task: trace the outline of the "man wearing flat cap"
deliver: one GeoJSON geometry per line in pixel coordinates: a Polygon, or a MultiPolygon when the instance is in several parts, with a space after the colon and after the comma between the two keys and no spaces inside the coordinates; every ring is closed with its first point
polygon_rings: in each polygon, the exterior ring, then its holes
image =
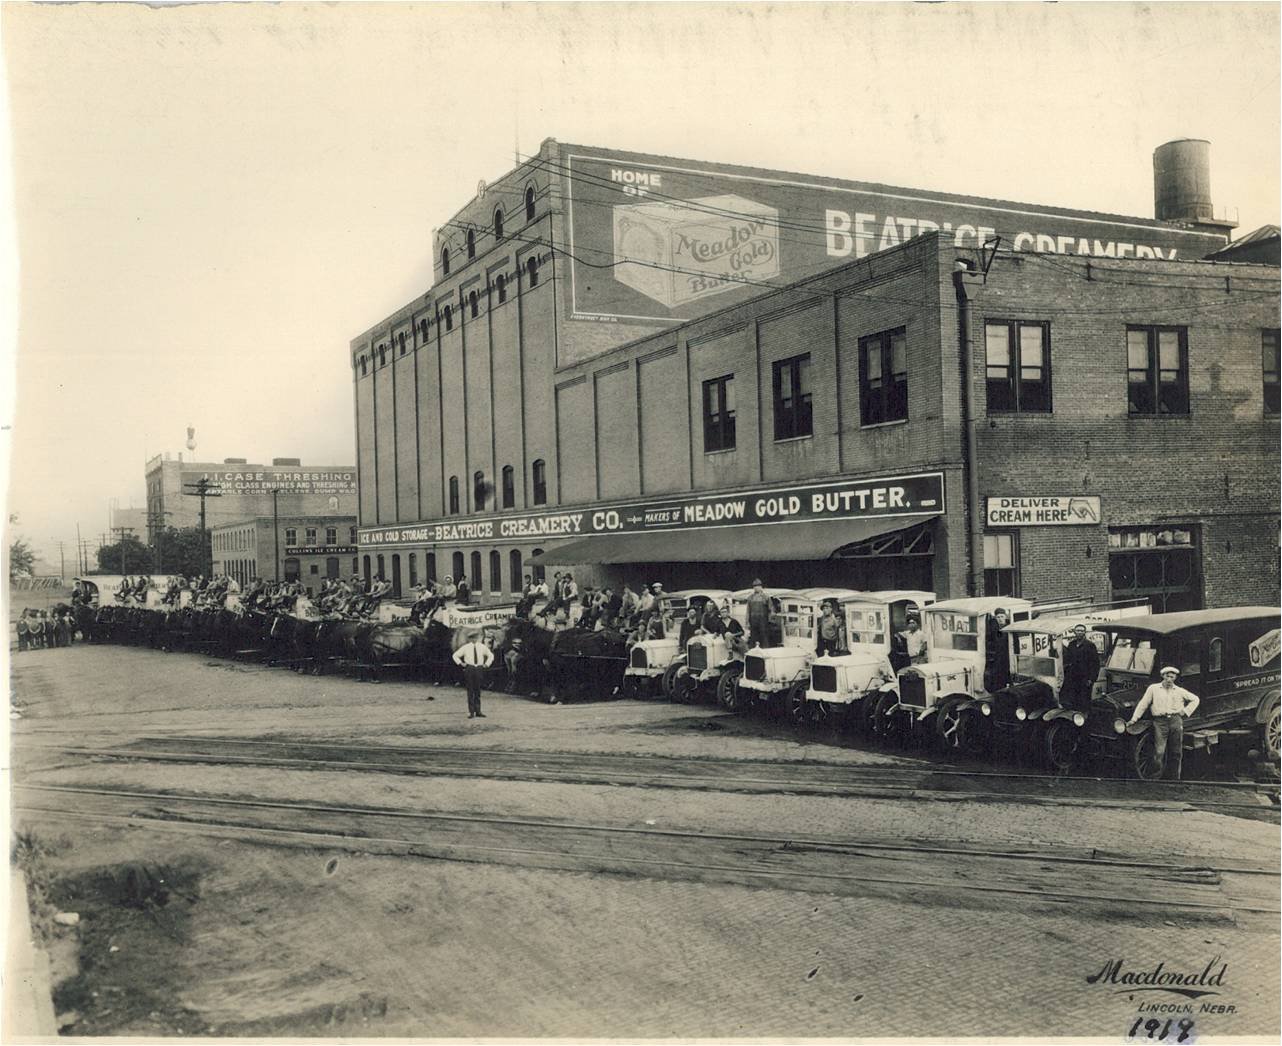
{"type": "Polygon", "coordinates": [[[1201,701],[1197,696],[1177,685],[1178,668],[1167,665],[1160,670],[1161,682],[1149,685],[1130,719],[1131,724],[1137,723],[1147,709],[1152,716],[1156,757],[1163,765],[1171,779],[1180,780],[1182,767],[1183,720],[1195,712],[1201,701]],[[1170,767],[1165,766],[1168,741],[1173,747],[1170,767]]]}
{"type": "Polygon", "coordinates": [[[764,647],[768,645],[769,639],[770,599],[763,589],[763,582],[759,577],[752,581],[753,592],[746,599],[746,609],[749,631],[748,643],[750,647],[764,647]]]}

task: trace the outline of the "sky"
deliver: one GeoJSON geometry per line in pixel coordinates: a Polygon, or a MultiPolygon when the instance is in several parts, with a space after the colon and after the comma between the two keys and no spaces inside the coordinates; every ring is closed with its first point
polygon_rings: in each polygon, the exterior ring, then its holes
{"type": "Polygon", "coordinates": [[[0,4],[0,49],[6,93],[0,104],[0,284],[0,470],[15,533],[57,563],[56,543],[107,529],[109,500],[143,507],[145,459],[182,450],[188,424],[196,427],[197,459],[297,457],[316,466],[355,463],[349,341],[431,286],[431,231],[546,139],[1146,217],[1153,216],[1152,149],[1176,137],[1210,139],[1214,204],[1238,210],[1239,234],[1279,220],[1279,8],[1276,4],[841,5],[275,4],[0,4]]]}

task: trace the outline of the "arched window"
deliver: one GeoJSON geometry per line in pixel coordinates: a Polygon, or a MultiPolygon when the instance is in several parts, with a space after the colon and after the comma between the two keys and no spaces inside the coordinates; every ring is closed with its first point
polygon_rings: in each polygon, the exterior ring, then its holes
{"type": "Polygon", "coordinates": [[[453,326],[452,315],[452,308],[450,305],[446,305],[444,309],[444,319],[446,330],[451,331],[453,326]]]}
{"type": "Polygon", "coordinates": [[[523,592],[522,583],[522,558],[519,550],[514,549],[509,552],[509,588],[512,593],[519,593],[523,592]]]}
{"type": "Polygon", "coordinates": [[[352,572],[353,576],[359,575],[359,557],[353,555],[352,560],[352,572]]]}
{"type": "Polygon", "coordinates": [[[475,235],[473,230],[469,229],[467,232],[466,240],[467,254],[468,259],[473,259],[475,256],[475,235]]]}
{"type": "Polygon", "coordinates": [[[429,585],[435,582],[437,578],[436,557],[434,553],[427,553],[425,559],[425,582],[429,585]]]}
{"type": "Polygon", "coordinates": [[[380,345],[378,350],[379,356],[379,366],[381,367],[386,365],[386,348],[384,345],[380,345]]]}
{"type": "Polygon", "coordinates": [[[449,491],[448,497],[449,509],[449,514],[459,514],[459,484],[457,476],[450,476],[448,485],[449,491]]]}
{"type": "Polygon", "coordinates": [[[542,459],[533,461],[532,473],[533,501],[535,505],[547,504],[546,478],[546,462],[542,459]]]}
{"type": "Polygon", "coordinates": [[[411,587],[418,585],[417,554],[411,552],[408,557],[408,569],[409,577],[408,582],[411,587]]]}
{"type": "Polygon", "coordinates": [[[366,357],[362,355],[359,359],[361,376],[365,376],[367,373],[367,361],[366,357]]]}
{"type": "Polygon", "coordinates": [[[441,259],[443,275],[448,276],[450,272],[449,259],[449,251],[447,247],[442,248],[441,259]]]}
{"type": "MultiPolygon", "coordinates": [[[[532,565],[532,572],[534,579],[541,583],[544,581],[546,576],[544,567],[541,565],[532,565]]],[[[532,550],[532,558],[536,558],[543,555],[544,550],[540,548],[536,548],[532,550]]]]}
{"type": "Polygon", "coordinates": [[[502,468],[502,508],[513,508],[515,504],[514,479],[514,468],[509,465],[502,468]]]}
{"type": "Polygon", "coordinates": [[[507,295],[506,280],[505,276],[501,274],[496,277],[495,284],[499,304],[505,303],[507,295]]]}
{"type": "Polygon", "coordinates": [[[535,217],[535,191],[533,186],[528,186],[525,191],[525,212],[526,220],[531,222],[535,217]]]}
{"type": "Polygon", "coordinates": [[[538,281],[538,268],[537,259],[532,256],[526,262],[526,269],[529,288],[537,287],[538,281]]]}
{"type": "Polygon", "coordinates": [[[489,555],[490,585],[489,591],[493,593],[499,593],[503,591],[502,580],[502,561],[500,552],[496,550],[492,550],[489,555]]]}
{"type": "Polygon", "coordinates": [[[390,579],[393,586],[391,594],[393,598],[400,598],[402,594],[401,575],[401,558],[399,554],[393,554],[391,558],[391,565],[392,575],[390,579]]]}
{"type": "Polygon", "coordinates": [[[420,338],[423,343],[427,343],[429,327],[427,318],[420,319],[419,326],[420,338]]]}
{"type": "Polygon", "coordinates": [[[400,355],[405,355],[406,351],[406,337],[403,331],[398,334],[398,342],[400,355]]]}
{"type": "Polygon", "coordinates": [[[468,299],[469,305],[470,317],[474,319],[478,317],[478,296],[476,291],[470,291],[468,299]]]}
{"type": "Polygon", "coordinates": [[[453,579],[456,584],[464,580],[465,561],[464,555],[461,551],[457,551],[453,554],[452,561],[452,575],[453,579]]]}
{"type": "Polygon", "coordinates": [[[473,500],[475,511],[482,511],[486,506],[487,494],[485,478],[483,471],[478,471],[474,473],[473,500]]]}
{"type": "Polygon", "coordinates": [[[503,223],[504,219],[502,208],[496,208],[494,212],[494,234],[496,241],[502,239],[504,235],[503,223]]]}
{"type": "Polygon", "coordinates": [[[385,559],[382,554],[378,554],[376,558],[376,579],[381,580],[385,579],[385,572],[386,568],[385,563],[385,559]]]}
{"type": "Polygon", "coordinates": [[[470,572],[469,585],[474,593],[480,593],[483,589],[482,566],[482,557],[480,551],[473,551],[470,558],[471,574],[470,572]]]}

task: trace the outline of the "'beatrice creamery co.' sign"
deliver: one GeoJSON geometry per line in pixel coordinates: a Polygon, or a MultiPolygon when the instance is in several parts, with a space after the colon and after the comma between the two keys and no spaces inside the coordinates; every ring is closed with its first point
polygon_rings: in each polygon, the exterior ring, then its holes
{"type": "Polygon", "coordinates": [[[442,545],[538,539],[567,539],[613,533],[664,533],[736,526],[784,524],[806,521],[940,515],[944,510],[943,473],[930,473],[781,487],[719,495],[693,495],[682,498],[555,511],[503,514],[458,521],[436,521],[405,525],[362,528],[358,536],[359,547],[442,545]]]}

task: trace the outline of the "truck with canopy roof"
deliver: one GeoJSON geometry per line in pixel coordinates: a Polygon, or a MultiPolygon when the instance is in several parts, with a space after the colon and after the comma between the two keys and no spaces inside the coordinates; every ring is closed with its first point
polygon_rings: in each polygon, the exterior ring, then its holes
{"type": "MultiPolygon", "coordinates": [[[[695,701],[701,691],[714,690],[717,701],[728,711],[737,711],[739,707],[738,683],[744,667],[744,647],[734,648],[723,635],[701,634],[689,639],[684,664],[677,669],[671,695],[674,700],[695,701]]],[[[771,605],[771,642],[782,641],[782,632],[777,617],[782,599],[794,591],[786,588],[762,588],[771,605]]],[[[748,599],[755,592],[752,587],[731,592],[729,599],[732,618],[747,632],[748,599]]]]}
{"type": "Polygon", "coordinates": [[[720,606],[732,597],[730,590],[710,589],[691,589],[668,593],[659,601],[665,620],[665,637],[660,639],[643,639],[629,649],[629,659],[624,678],[624,693],[629,696],[653,692],[657,689],[665,696],[671,697],[677,673],[684,663],[684,654],[679,647],[679,634],[680,622],[692,606],[701,617],[708,603],[712,602],[720,606]]]}

